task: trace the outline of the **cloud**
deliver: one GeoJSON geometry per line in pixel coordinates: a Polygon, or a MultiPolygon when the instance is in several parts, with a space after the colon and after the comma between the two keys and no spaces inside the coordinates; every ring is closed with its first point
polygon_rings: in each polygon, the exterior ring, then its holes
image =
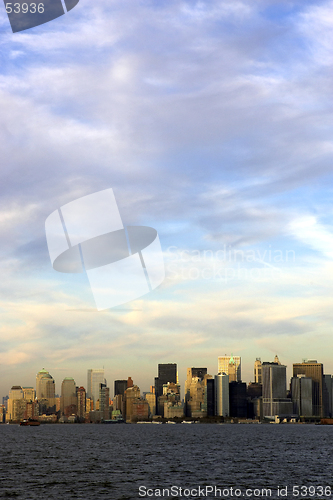
{"type": "MultiPolygon", "coordinates": [[[[0,211],[0,307],[3,312],[2,349],[14,368],[20,366],[21,373],[45,361],[60,370],[70,365],[77,374],[91,363],[102,364],[112,359],[120,371],[120,358],[129,371],[147,356],[149,368],[169,356],[175,357],[175,345],[184,368],[204,354],[206,362],[224,345],[256,357],[257,340],[271,338],[275,346],[286,332],[292,337],[317,339],[331,321],[331,237],[327,214],[331,213],[330,186],[332,157],[330,50],[331,2],[263,2],[194,2],[190,1],[142,2],[96,0],[88,9],[82,2],[70,13],[49,24],[16,36],[5,30],[0,39],[0,48],[4,61],[0,71],[0,150],[1,154],[0,211]],[[201,274],[207,266],[211,271],[217,262],[200,262],[193,265],[200,278],[190,279],[192,263],[177,265],[177,279],[170,272],[165,283],[155,294],[129,306],[143,311],[111,312],[102,316],[82,311],[94,307],[85,276],[57,275],[50,266],[44,232],[44,221],[50,213],[67,202],[107,187],[113,187],[125,224],[148,224],[158,229],[164,250],[171,245],[186,251],[209,249],[215,252],[225,244],[237,249],[265,252],[268,248],[295,251],[296,262],[270,263],[280,271],[273,277],[271,268],[263,263],[247,263],[239,278],[237,262],[223,264],[229,271],[228,279],[203,279],[201,274]]],[[[2,12],[0,22],[4,28],[7,21],[2,12]]],[[[7,372],[6,384],[14,372],[7,372]]]]}

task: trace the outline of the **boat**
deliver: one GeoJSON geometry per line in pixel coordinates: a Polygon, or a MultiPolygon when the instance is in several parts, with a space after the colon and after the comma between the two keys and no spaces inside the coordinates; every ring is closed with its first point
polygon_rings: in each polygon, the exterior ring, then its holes
{"type": "Polygon", "coordinates": [[[40,422],[39,421],[35,419],[29,418],[30,419],[25,419],[20,422],[20,426],[39,426],[40,424],[40,422]]]}
{"type": "Polygon", "coordinates": [[[324,418],[326,419],[321,419],[320,422],[319,426],[320,425],[333,425],[333,418],[324,418]]]}

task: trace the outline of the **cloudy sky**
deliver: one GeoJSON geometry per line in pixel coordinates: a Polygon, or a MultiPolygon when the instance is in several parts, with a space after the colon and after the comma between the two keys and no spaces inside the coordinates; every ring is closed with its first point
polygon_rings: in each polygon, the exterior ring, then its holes
{"type": "Polygon", "coordinates": [[[182,383],[188,366],[206,366],[211,374],[217,373],[217,356],[232,353],[242,356],[242,379],[251,381],[255,357],[269,362],[276,355],[289,367],[307,357],[324,363],[325,373],[333,373],[332,347],[333,294],[332,121],[332,91],[333,1],[303,0],[186,0],[82,0],[70,13],[42,26],[13,35],[4,8],[0,8],[0,276],[0,395],[5,395],[13,384],[34,385],[36,372],[45,366],[56,379],[58,393],[64,376],[73,376],[78,384],[86,385],[86,369],[104,367],[109,386],[115,378],[132,377],[142,390],[149,390],[159,363],[177,362],[182,383]],[[165,257],[166,279],[158,289],[134,302],[103,312],[96,312],[87,276],[56,273],[51,267],[43,225],[48,215],[64,204],[83,196],[112,186],[125,224],[146,225],[157,228],[165,257]]]}

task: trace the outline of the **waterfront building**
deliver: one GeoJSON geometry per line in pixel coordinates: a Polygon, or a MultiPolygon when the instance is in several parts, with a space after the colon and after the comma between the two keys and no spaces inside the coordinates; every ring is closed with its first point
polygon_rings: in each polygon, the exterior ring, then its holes
{"type": "Polygon", "coordinates": [[[109,388],[105,386],[107,385],[102,383],[100,384],[99,395],[99,409],[101,416],[102,420],[108,420],[110,416],[109,413],[109,388]]]}
{"type": "Polygon", "coordinates": [[[179,418],[183,418],[184,416],[184,404],[180,401],[176,402],[166,401],[164,404],[164,418],[171,419],[175,418],[175,417],[179,418]]]}
{"type": "Polygon", "coordinates": [[[291,378],[291,397],[293,405],[293,413],[299,416],[304,417],[313,417],[313,383],[312,379],[301,374],[291,378]]]}
{"type": "Polygon", "coordinates": [[[323,364],[319,363],[315,360],[303,360],[303,363],[293,363],[293,377],[296,377],[298,375],[303,375],[312,379],[313,381],[313,414],[318,417],[324,417],[323,398],[323,364]]]}
{"type": "Polygon", "coordinates": [[[94,404],[94,408],[96,408],[96,403],[99,397],[99,392],[100,384],[102,383],[106,385],[106,381],[104,375],[104,369],[88,369],[87,376],[87,396],[88,398],[93,400],[94,404]]]}
{"type": "Polygon", "coordinates": [[[324,374],[323,377],[323,411],[324,417],[332,418],[333,413],[332,404],[332,393],[333,389],[332,376],[328,374],[324,374]]]}
{"type": "Polygon", "coordinates": [[[119,395],[124,396],[125,390],[127,389],[128,385],[127,386],[128,382],[127,380],[115,380],[114,383],[114,396],[115,396],[119,395]]]}
{"type": "Polygon", "coordinates": [[[24,399],[24,394],[21,386],[13,386],[9,392],[8,407],[7,417],[7,421],[21,421],[24,417],[24,413],[26,409],[26,402],[24,399]]]}
{"type": "Polygon", "coordinates": [[[278,415],[282,417],[287,417],[293,415],[293,405],[290,399],[287,399],[286,384],[286,366],[282,365],[277,362],[264,362],[262,365],[263,397],[263,416],[273,416],[278,415]]]}
{"type": "Polygon", "coordinates": [[[257,384],[262,384],[262,365],[261,358],[256,358],[256,360],[254,364],[254,383],[257,384]]]}
{"type": "Polygon", "coordinates": [[[205,414],[206,412],[207,417],[214,416],[215,414],[215,380],[212,378],[205,378],[205,386],[204,403],[203,407],[205,414]]]}
{"type": "Polygon", "coordinates": [[[224,355],[218,357],[218,373],[224,373],[230,376],[228,381],[241,381],[241,356],[235,356],[231,355],[231,356],[224,355]]]}
{"type": "Polygon", "coordinates": [[[163,385],[169,383],[177,383],[177,363],[166,363],[164,364],[158,364],[158,377],[155,377],[155,384],[156,406],[156,411],[158,415],[159,413],[158,402],[158,398],[163,395],[163,385]]]}
{"type": "Polygon", "coordinates": [[[185,412],[186,416],[196,418],[206,416],[204,405],[205,401],[205,387],[206,383],[204,381],[205,377],[207,378],[211,378],[211,376],[207,374],[207,368],[199,368],[194,367],[190,368],[187,368],[187,378],[185,382],[185,412]]]}
{"type": "Polygon", "coordinates": [[[53,378],[48,371],[47,372],[44,368],[36,374],[36,397],[40,404],[40,413],[50,413],[55,411],[55,382],[53,378]]]}
{"type": "Polygon", "coordinates": [[[80,420],[84,420],[86,415],[86,392],[85,388],[82,386],[78,388],[77,389],[77,416],[78,416],[80,420]]]}
{"type": "Polygon", "coordinates": [[[224,373],[218,373],[215,377],[215,415],[225,417],[229,416],[229,376],[224,373]]]}
{"type": "Polygon", "coordinates": [[[233,381],[229,383],[229,416],[237,418],[247,418],[247,391],[245,382],[239,382],[233,381]]]}
{"type": "Polygon", "coordinates": [[[154,393],[152,392],[148,392],[150,393],[144,393],[144,396],[148,403],[149,407],[149,416],[153,417],[156,413],[156,398],[154,393]]]}
{"type": "Polygon", "coordinates": [[[76,383],[72,377],[66,377],[62,383],[61,389],[60,408],[61,414],[67,417],[74,414],[75,416],[77,413],[77,404],[76,383]]]}
{"type": "Polygon", "coordinates": [[[147,421],[149,417],[149,405],[147,400],[143,398],[139,397],[140,398],[134,398],[132,402],[132,412],[130,420],[133,422],[140,421],[147,421]]]}
{"type": "Polygon", "coordinates": [[[140,390],[138,386],[134,384],[134,386],[127,388],[125,392],[123,403],[123,409],[122,413],[125,420],[129,422],[132,420],[133,412],[133,401],[138,398],[140,397],[140,390]]]}
{"type": "Polygon", "coordinates": [[[1,404],[3,405],[0,405],[0,424],[1,424],[5,423],[6,413],[6,409],[5,405],[1,404]]]}

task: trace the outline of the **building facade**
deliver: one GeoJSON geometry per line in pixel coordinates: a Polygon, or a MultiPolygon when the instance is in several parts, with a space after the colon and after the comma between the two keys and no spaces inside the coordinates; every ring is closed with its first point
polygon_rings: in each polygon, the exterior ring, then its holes
{"type": "Polygon", "coordinates": [[[241,381],[241,356],[235,356],[231,355],[231,356],[224,355],[218,357],[218,373],[224,373],[231,376],[232,381],[241,381]]]}

